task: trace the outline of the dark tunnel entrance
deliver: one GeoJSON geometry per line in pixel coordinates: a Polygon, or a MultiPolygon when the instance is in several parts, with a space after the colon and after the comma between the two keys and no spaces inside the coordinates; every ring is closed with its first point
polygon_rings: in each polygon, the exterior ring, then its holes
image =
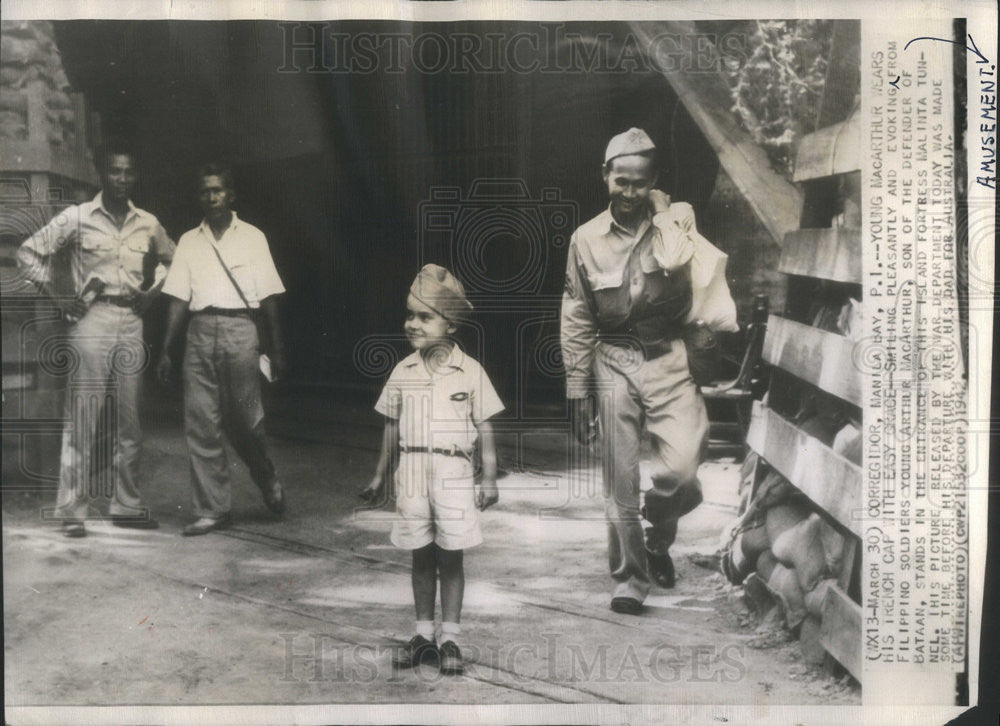
{"type": "MultiPolygon", "coordinates": [[[[529,23],[471,23],[429,24],[346,22],[288,28],[272,22],[142,22],[75,21],[57,23],[58,42],[71,83],[85,95],[102,139],[121,139],[135,147],[143,167],[136,202],[158,215],[174,238],[199,222],[189,177],[200,163],[220,157],[235,166],[241,215],[265,231],[287,290],[283,307],[293,379],[369,390],[389,371],[376,353],[402,349],[401,330],[405,293],[421,262],[440,262],[453,268],[465,282],[479,313],[464,342],[481,360],[511,410],[515,401],[557,402],[563,398],[558,351],[558,312],[569,233],[607,204],[598,169],[607,139],[633,125],[645,128],[661,150],[661,187],[701,212],[708,203],[719,168],[718,160],[662,75],[653,71],[606,73],[580,71],[472,73],[446,68],[424,73],[414,67],[378,66],[366,74],[329,70],[341,48],[330,39],[372,34],[451,37],[457,34],[556,35],[555,26],[529,23]],[[309,73],[309,63],[319,57],[327,69],[309,73]],[[289,57],[285,44],[291,37],[299,48],[289,57]]],[[[604,23],[598,29],[620,43],[630,28],[604,23]]],[[[599,32],[586,24],[565,24],[585,39],[599,32]]],[[[155,341],[161,324],[156,318],[146,327],[155,341]]]]}

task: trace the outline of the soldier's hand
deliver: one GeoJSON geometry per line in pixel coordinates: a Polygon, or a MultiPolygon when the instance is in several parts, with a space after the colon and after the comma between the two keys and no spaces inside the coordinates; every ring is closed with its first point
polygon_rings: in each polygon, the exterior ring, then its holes
{"type": "Polygon", "coordinates": [[[670,206],[670,199],[668,195],[662,191],[657,189],[652,189],[649,194],[649,198],[654,214],[662,213],[668,210],[670,206]]]}
{"type": "Polygon", "coordinates": [[[142,317],[148,310],[157,296],[158,292],[147,291],[142,292],[137,292],[132,299],[132,308],[136,315],[142,317]]]}
{"type": "Polygon", "coordinates": [[[67,298],[59,299],[57,303],[64,317],[69,320],[75,322],[83,318],[86,314],[88,310],[88,306],[77,296],[72,298],[67,298]]]}
{"type": "Polygon", "coordinates": [[[169,356],[165,353],[160,356],[160,357],[157,363],[156,370],[157,379],[164,385],[168,384],[170,380],[172,369],[172,362],[169,356]]]}
{"type": "Polygon", "coordinates": [[[569,410],[570,428],[575,439],[581,446],[588,446],[592,439],[591,428],[594,415],[594,407],[592,398],[588,397],[569,399],[569,410]]]}

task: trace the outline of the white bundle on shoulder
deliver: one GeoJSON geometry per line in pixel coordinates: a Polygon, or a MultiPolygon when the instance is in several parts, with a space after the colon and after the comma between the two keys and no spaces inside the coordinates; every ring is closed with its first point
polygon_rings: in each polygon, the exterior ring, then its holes
{"type": "Polygon", "coordinates": [[[686,203],[671,203],[667,195],[657,190],[650,194],[654,205],[653,225],[659,229],[658,239],[654,239],[653,254],[659,264],[665,269],[671,269],[691,258],[692,305],[688,321],[702,320],[715,332],[738,332],[736,309],[725,276],[727,255],[717,248],[697,231],[692,207],[686,203]]]}

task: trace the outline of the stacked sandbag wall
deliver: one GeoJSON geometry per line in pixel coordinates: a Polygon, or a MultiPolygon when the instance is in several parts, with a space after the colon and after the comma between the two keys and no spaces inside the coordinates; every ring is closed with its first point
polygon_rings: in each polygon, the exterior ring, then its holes
{"type": "MultiPolygon", "coordinates": [[[[853,549],[848,548],[848,539],[851,535],[832,523],[812,502],[777,471],[768,468],[751,497],[752,473],[758,465],[756,454],[751,454],[747,462],[741,495],[740,517],[734,524],[722,558],[722,570],[732,584],[742,585],[753,572],[763,582],[781,610],[787,627],[805,639],[816,640],[821,626],[823,603],[828,588],[836,583],[844,570],[845,558],[853,556],[853,549]]],[[[862,454],[860,428],[855,421],[845,421],[835,413],[823,412],[808,416],[798,422],[798,426],[853,462],[860,464],[862,454]]]]}

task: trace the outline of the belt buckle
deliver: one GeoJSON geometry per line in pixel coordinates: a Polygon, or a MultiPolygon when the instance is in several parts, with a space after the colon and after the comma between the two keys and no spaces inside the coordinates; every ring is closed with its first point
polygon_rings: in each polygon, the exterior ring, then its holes
{"type": "Polygon", "coordinates": [[[453,443],[451,446],[449,453],[450,456],[457,456],[457,445],[453,443]]]}

